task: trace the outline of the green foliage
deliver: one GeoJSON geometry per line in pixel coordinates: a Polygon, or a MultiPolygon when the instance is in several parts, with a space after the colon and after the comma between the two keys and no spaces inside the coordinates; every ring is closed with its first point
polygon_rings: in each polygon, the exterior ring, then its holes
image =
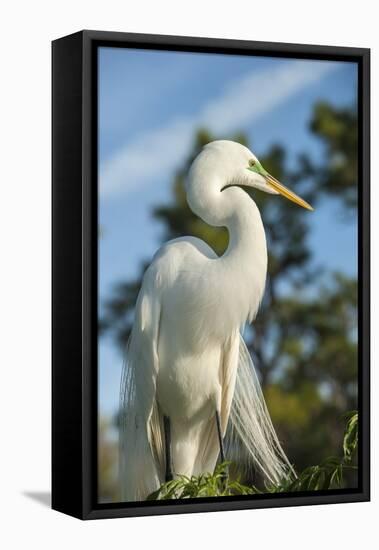
{"type": "Polygon", "coordinates": [[[356,410],[347,415],[347,424],[345,430],[343,441],[343,457],[329,457],[318,465],[308,467],[304,470],[293,480],[285,481],[277,487],[273,487],[271,492],[315,491],[320,490],[326,490],[335,488],[339,488],[343,485],[344,473],[357,469],[352,463],[358,444],[358,414],[356,410]]]}
{"type": "Polygon", "coordinates": [[[289,482],[285,482],[279,486],[273,488],[272,492],[279,492],[310,491],[325,490],[333,488],[337,488],[341,486],[343,479],[343,471],[346,466],[338,457],[330,457],[318,465],[309,467],[302,471],[296,479],[289,482]]]}
{"type": "Polygon", "coordinates": [[[351,462],[353,458],[357,448],[358,442],[358,413],[355,411],[353,411],[347,415],[347,426],[345,432],[343,444],[344,455],[344,459],[346,463],[351,462]]]}
{"type": "Polygon", "coordinates": [[[358,444],[358,413],[354,411],[347,415],[347,423],[343,440],[343,457],[329,457],[318,465],[307,467],[295,478],[284,480],[279,485],[267,485],[264,491],[253,485],[249,486],[241,483],[239,477],[236,481],[230,479],[229,474],[230,462],[225,462],[218,465],[213,474],[209,473],[191,477],[181,476],[164,484],[156,491],[149,496],[147,500],[161,500],[206,497],[217,497],[237,495],[248,495],[268,493],[287,493],[291,492],[328,490],[342,487],[345,472],[357,469],[352,463],[358,444]]]}
{"type": "Polygon", "coordinates": [[[149,496],[147,500],[161,500],[206,497],[225,496],[254,494],[260,491],[254,487],[251,487],[241,484],[239,480],[230,480],[228,473],[230,462],[223,462],[216,467],[213,474],[207,473],[196,476],[189,477],[181,475],[175,479],[165,483],[156,491],[149,496]]]}

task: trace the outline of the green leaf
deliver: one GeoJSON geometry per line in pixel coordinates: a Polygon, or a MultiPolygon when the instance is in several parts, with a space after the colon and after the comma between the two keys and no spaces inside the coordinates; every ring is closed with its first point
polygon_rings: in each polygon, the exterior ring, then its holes
{"type": "Polygon", "coordinates": [[[354,455],[357,448],[358,442],[358,415],[357,411],[353,411],[348,414],[348,420],[344,436],[343,445],[344,454],[344,458],[347,462],[351,461],[354,455]]]}

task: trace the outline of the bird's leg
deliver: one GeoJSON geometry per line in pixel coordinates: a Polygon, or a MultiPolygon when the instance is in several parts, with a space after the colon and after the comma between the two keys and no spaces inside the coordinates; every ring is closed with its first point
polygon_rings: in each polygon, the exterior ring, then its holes
{"type": "Polygon", "coordinates": [[[221,462],[225,462],[225,456],[223,438],[221,430],[221,426],[220,415],[218,410],[216,410],[216,423],[218,436],[220,451],[220,458],[221,462]]]}
{"type": "Polygon", "coordinates": [[[220,451],[220,456],[221,462],[225,462],[225,456],[223,440],[221,429],[220,415],[218,411],[216,409],[216,422],[218,435],[220,451]]]}
{"type": "Polygon", "coordinates": [[[165,416],[163,417],[164,429],[165,447],[166,463],[165,478],[165,482],[171,481],[173,478],[172,460],[171,451],[171,426],[169,417],[165,416]]]}
{"type": "MultiPolygon", "coordinates": [[[[220,459],[221,463],[225,463],[225,455],[223,438],[222,434],[221,427],[220,415],[218,410],[216,410],[216,423],[219,442],[220,452],[220,459]]],[[[225,488],[228,475],[227,471],[224,471],[222,477],[222,490],[226,489],[225,488]]]]}

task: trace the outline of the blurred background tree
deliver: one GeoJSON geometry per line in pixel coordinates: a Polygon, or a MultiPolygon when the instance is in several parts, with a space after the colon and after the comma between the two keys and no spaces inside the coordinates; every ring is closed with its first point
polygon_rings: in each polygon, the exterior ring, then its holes
{"type": "MultiPolygon", "coordinates": [[[[338,454],[344,430],[344,413],[357,407],[357,281],[341,273],[330,273],[327,266],[315,267],[309,243],[309,213],[283,199],[256,192],[254,198],[261,212],[265,227],[268,246],[268,276],[264,298],[256,319],[245,331],[245,337],[260,376],[263,389],[274,424],[290,460],[298,471],[322,461],[329,456],[338,454]]],[[[332,195],[339,200],[343,211],[353,213],[357,203],[357,120],[355,107],[338,108],[325,103],[318,103],[314,107],[309,129],[322,145],[323,159],[317,163],[306,155],[300,155],[294,169],[290,169],[285,149],[280,145],[273,145],[260,159],[265,168],[315,207],[323,197],[332,195]]],[[[205,129],[200,129],[194,137],[193,146],[184,165],[177,172],[173,180],[171,203],[156,206],[152,214],[163,225],[162,242],[181,236],[192,235],[204,239],[220,256],[227,247],[228,237],[226,230],[210,227],[191,212],[186,201],[184,183],[190,164],[205,144],[218,138],[205,129]]],[[[100,334],[111,333],[123,353],[132,325],[134,307],[144,271],[148,262],[141,266],[140,276],[136,280],[120,282],[104,305],[104,314],[100,322],[100,334]]],[[[244,135],[231,135],[229,139],[251,146],[244,135]]],[[[346,479],[345,484],[351,487],[357,483],[353,471],[346,479]]]]}
{"type": "Polygon", "coordinates": [[[100,501],[104,503],[113,502],[117,501],[119,498],[118,481],[118,443],[110,436],[111,428],[109,420],[101,419],[99,423],[98,430],[98,482],[99,480],[98,490],[100,497],[100,501]]]}

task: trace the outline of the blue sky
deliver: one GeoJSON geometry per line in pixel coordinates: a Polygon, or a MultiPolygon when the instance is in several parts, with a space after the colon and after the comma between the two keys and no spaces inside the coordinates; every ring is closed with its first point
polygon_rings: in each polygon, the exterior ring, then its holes
{"type": "MultiPolygon", "coordinates": [[[[211,128],[219,138],[228,137],[235,131],[243,131],[249,137],[251,148],[258,157],[274,143],[284,144],[292,164],[300,152],[307,152],[317,159],[322,160],[322,150],[317,140],[309,133],[307,126],[315,101],[324,100],[337,105],[353,104],[357,87],[357,73],[355,64],[333,62],[135,50],[119,48],[101,48],[99,54],[99,213],[102,236],[99,247],[99,306],[117,282],[129,279],[137,274],[142,261],[151,257],[160,243],[162,228],[150,215],[152,207],[169,200],[173,172],[181,165],[188,152],[194,130],[200,126],[211,128]]],[[[312,228],[310,240],[316,263],[354,275],[356,271],[356,221],[341,220],[339,205],[330,199],[323,201],[312,215],[312,228]]],[[[119,380],[122,360],[112,341],[106,337],[99,342],[99,400],[101,413],[113,414],[117,406],[119,380]]]]}

